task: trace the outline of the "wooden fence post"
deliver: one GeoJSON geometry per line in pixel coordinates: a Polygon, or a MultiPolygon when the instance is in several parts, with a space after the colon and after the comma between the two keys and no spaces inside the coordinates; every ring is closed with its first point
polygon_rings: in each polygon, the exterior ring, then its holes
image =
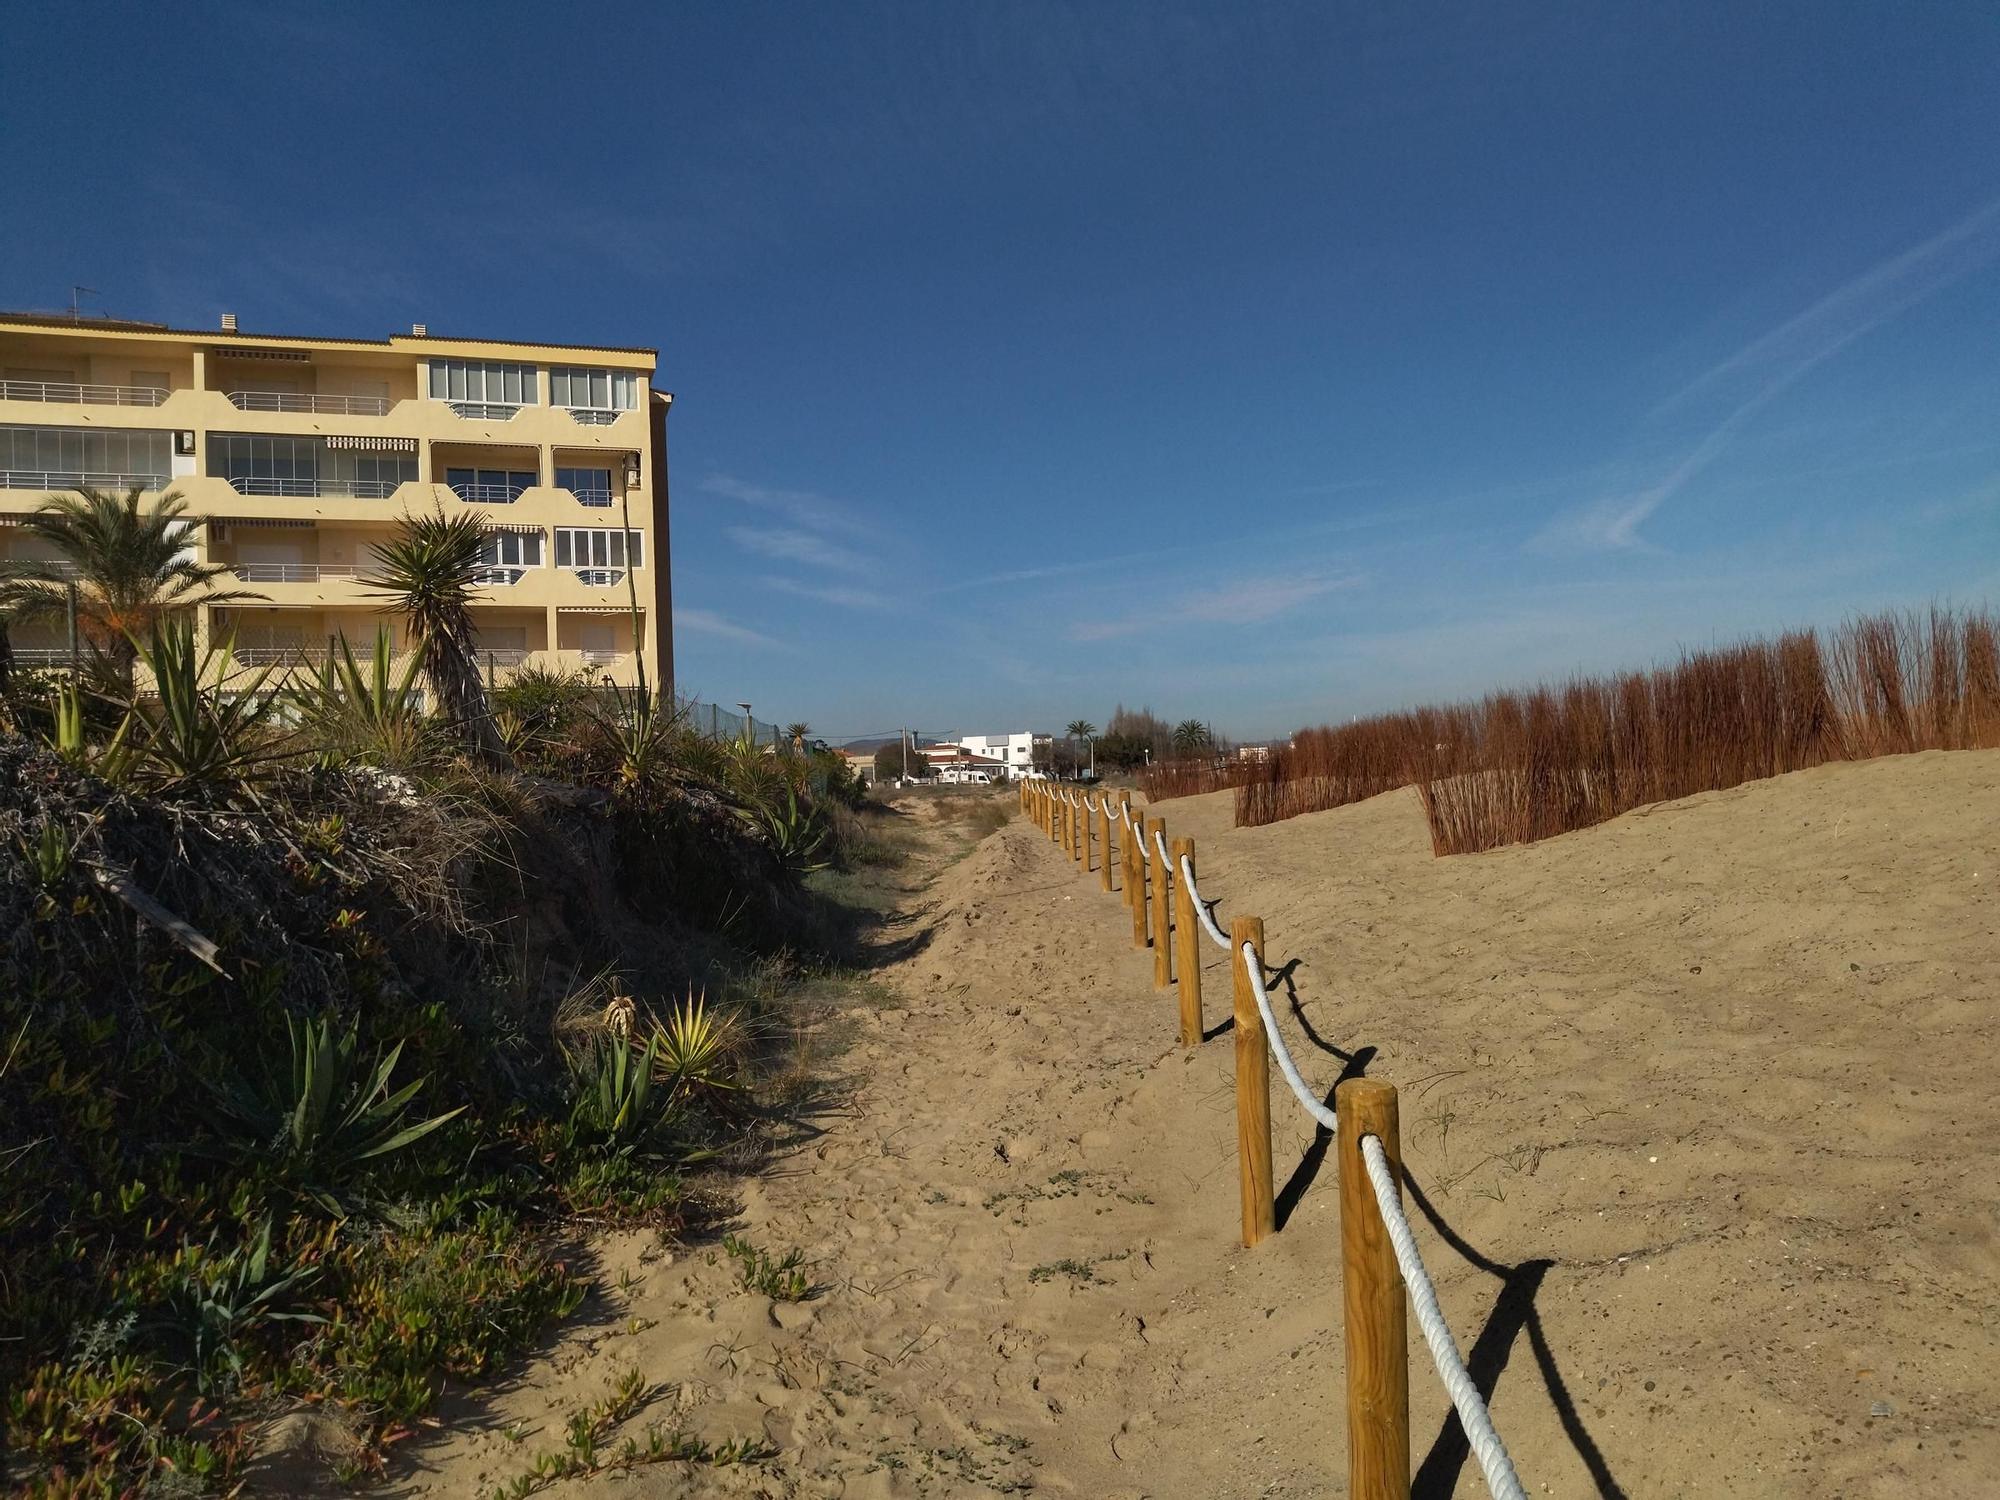
{"type": "Polygon", "coordinates": [[[1112,838],[1111,834],[1110,793],[1101,791],[1098,810],[1100,855],[1099,868],[1101,889],[1107,892],[1114,890],[1114,882],[1111,867],[1112,838]]]}
{"type": "Polygon", "coordinates": [[[1180,1040],[1183,1047],[1195,1047],[1201,1042],[1203,1026],[1200,984],[1200,933],[1190,881],[1183,876],[1183,860],[1190,871],[1193,867],[1194,841],[1186,838],[1176,838],[1171,845],[1176,898],[1173,920],[1175,954],[1178,982],[1180,1040]]]}
{"type": "Polygon", "coordinates": [[[1087,875],[1090,869],[1091,819],[1087,795],[1080,791],[1076,813],[1075,843],[1074,854],[1079,870],[1087,875]]]}
{"type": "Polygon", "coordinates": [[[1263,925],[1260,918],[1240,917],[1233,920],[1231,932],[1231,965],[1234,976],[1233,1004],[1237,1114],[1243,1245],[1252,1248],[1275,1231],[1269,1092],[1269,1053],[1265,1029],[1241,948],[1249,942],[1260,956],[1263,949],[1263,925]]]}
{"type": "Polygon", "coordinates": [[[1133,879],[1132,864],[1133,832],[1130,809],[1129,796],[1121,794],[1121,900],[1129,909],[1133,899],[1133,879]]]}
{"type": "Polygon", "coordinates": [[[1147,889],[1148,867],[1142,853],[1147,835],[1144,813],[1134,813],[1132,817],[1132,845],[1128,858],[1134,948],[1145,949],[1148,941],[1147,931],[1148,893],[1147,889]]]}
{"type": "Polygon", "coordinates": [[[1167,988],[1171,981],[1171,903],[1174,884],[1163,849],[1168,846],[1164,839],[1164,822],[1160,819],[1148,833],[1148,846],[1154,854],[1152,896],[1152,916],[1154,959],[1154,982],[1156,990],[1167,988]]]}
{"type": "Polygon", "coordinates": [[[1357,1077],[1339,1085],[1336,1092],[1337,1135],[1347,1375],[1348,1495],[1358,1500],[1408,1500],[1410,1489],[1406,1291],[1362,1155],[1361,1139],[1371,1134],[1381,1140],[1400,1194],[1401,1174],[1397,1092],[1391,1085],[1357,1077]]]}

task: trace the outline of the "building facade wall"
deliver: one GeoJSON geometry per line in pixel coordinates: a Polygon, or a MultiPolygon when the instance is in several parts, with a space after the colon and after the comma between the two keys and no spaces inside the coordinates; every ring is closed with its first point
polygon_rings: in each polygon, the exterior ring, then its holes
{"type": "Polygon", "coordinates": [[[486,666],[502,676],[528,661],[634,681],[641,661],[650,683],[672,687],[665,421],[671,396],[652,390],[653,351],[400,335],[378,341],[315,339],[0,315],[0,557],[25,540],[4,523],[82,482],[119,490],[138,481],[149,499],[171,488],[187,502],[197,557],[233,569],[217,586],[255,590],[265,602],[202,611],[204,631],[268,625],[323,651],[327,622],[379,622],[379,601],[362,586],[372,552],[405,513],[475,513],[496,530],[495,563],[484,576],[474,622],[493,633],[486,666]],[[551,406],[552,370],[606,371],[605,389],[631,392],[630,409],[551,406]],[[451,369],[490,368],[523,372],[493,389],[512,400],[438,398],[430,393],[451,369]],[[627,571],[643,618],[634,641],[627,571]],[[624,548],[627,531],[638,538],[636,564],[624,548]]]}

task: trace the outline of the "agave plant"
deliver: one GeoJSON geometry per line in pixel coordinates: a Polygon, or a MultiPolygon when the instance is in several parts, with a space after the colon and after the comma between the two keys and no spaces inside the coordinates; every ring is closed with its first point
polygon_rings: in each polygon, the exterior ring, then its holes
{"type": "Polygon", "coordinates": [[[366,669],[358,662],[345,635],[338,636],[334,649],[315,672],[304,674],[293,684],[304,722],[324,756],[353,759],[389,767],[409,766],[427,759],[434,746],[434,733],[424,710],[419,680],[423,659],[412,653],[399,672],[395,666],[392,632],[379,626],[366,669]]]}
{"type": "Polygon", "coordinates": [[[627,1039],[613,1035],[599,1039],[586,1054],[579,1068],[578,1086],[571,1113],[571,1124],[595,1136],[610,1149],[630,1152],[663,1124],[663,1113],[652,1106],[652,1087],[660,1053],[660,1037],[650,1037],[644,1049],[637,1052],[627,1039]]]}
{"type": "Polygon", "coordinates": [[[782,807],[774,800],[754,803],[751,812],[752,821],[762,830],[782,865],[795,874],[806,874],[826,867],[827,861],[814,859],[829,839],[830,830],[818,811],[808,803],[802,804],[796,790],[787,787],[782,807]]]}
{"type": "Polygon", "coordinates": [[[182,1342],[199,1391],[206,1396],[240,1381],[244,1363],[239,1346],[242,1339],[259,1325],[272,1322],[325,1323],[325,1317],[286,1306],[288,1295],[313,1280],[320,1268],[308,1264],[280,1272],[270,1265],[271,1225],[267,1218],[251,1243],[214,1257],[202,1246],[184,1246],[169,1273],[160,1323],[170,1342],[182,1342]]]}
{"type": "Polygon", "coordinates": [[[134,750],[134,774],[160,792],[199,791],[249,784],[269,773],[275,763],[295,753],[295,748],[277,728],[278,694],[266,690],[275,668],[268,666],[243,678],[233,669],[233,646],[229,640],[203,648],[196,644],[193,622],[184,617],[156,624],[138,651],[154,678],[158,702],[140,716],[143,732],[134,750]]]}
{"type": "Polygon", "coordinates": [[[611,706],[590,711],[595,733],[615,764],[615,776],[620,785],[630,788],[649,786],[664,780],[675,768],[681,718],[678,711],[666,706],[643,686],[628,691],[612,682],[606,682],[611,706]]]}
{"type": "Polygon", "coordinates": [[[55,688],[51,705],[54,733],[49,743],[62,756],[80,769],[89,771],[108,782],[116,783],[124,779],[131,767],[134,756],[128,741],[135,716],[129,709],[110,741],[94,749],[89,745],[82,691],[74,680],[66,680],[55,688]]]}
{"type": "Polygon", "coordinates": [[[257,1082],[238,1077],[223,1088],[223,1108],[237,1127],[232,1152],[246,1162],[263,1162],[276,1176],[337,1217],[345,1214],[340,1195],[365,1164],[401,1151],[461,1114],[463,1106],[426,1119],[408,1120],[408,1107],[427,1081],[421,1078],[392,1091],[391,1082],[403,1047],[400,1041],[368,1065],[360,1060],[358,1026],[339,1030],[325,1020],[287,1018],[290,1066],[282,1075],[271,1069],[257,1082]]]}

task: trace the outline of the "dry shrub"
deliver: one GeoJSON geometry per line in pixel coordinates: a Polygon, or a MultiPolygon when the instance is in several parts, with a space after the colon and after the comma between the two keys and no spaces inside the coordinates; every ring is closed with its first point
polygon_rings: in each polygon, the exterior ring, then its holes
{"type": "Polygon", "coordinates": [[[1990,612],[1934,607],[1926,613],[1858,617],[1831,633],[1828,646],[1811,630],[1683,655],[1667,667],[1491,695],[1480,703],[1421,709],[1302,733],[1237,792],[1237,824],[1260,824],[1345,804],[1414,784],[1424,805],[1436,854],[1462,853],[1541,839],[1608,820],[1632,808],[1843,760],[1926,750],[2000,747],[2000,630],[1990,612]]]}

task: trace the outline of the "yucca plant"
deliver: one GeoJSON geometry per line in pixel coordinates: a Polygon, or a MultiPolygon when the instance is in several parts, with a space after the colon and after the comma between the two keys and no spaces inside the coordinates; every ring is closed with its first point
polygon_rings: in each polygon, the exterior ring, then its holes
{"type": "Polygon", "coordinates": [[[332,651],[316,671],[301,675],[294,684],[304,723],[322,756],[352,759],[385,766],[408,766],[428,759],[434,740],[432,725],[425,714],[418,677],[423,661],[413,653],[398,672],[391,631],[379,626],[366,668],[357,660],[344,634],[337,637],[332,651]]]}
{"type": "Polygon", "coordinates": [[[738,1086],[730,1076],[730,1066],[741,1043],[741,1025],[735,1014],[709,1010],[705,995],[690,994],[685,1003],[675,1008],[651,1038],[657,1059],[656,1069],[663,1078],[727,1090],[738,1086]]]}
{"type": "Polygon", "coordinates": [[[505,753],[491,719],[486,691],[477,666],[476,637],[471,611],[489,528],[477,514],[446,515],[440,510],[433,515],[401,516],[390,539],[376,549],[376,571],[362,580],[363,587],[388,599],[383,608],[403,615],[439,709],[474,749],[493,762],[504,761],[505,753]]]}
{"type": "Polygon", "coordinates": [[[597,738],[614,764],[614,775],[621,786],[635,788],[662,783],[675,769],[681,715],[642,686],[628,690],[608,681],[609,706],[592,708],[591,719],[597,738]]]}
{"type": "Polygon", "coordinates": [[[138,651],[154,678],[157,702],[138,712],[143,727],[133,755],[133,774],[159,792],[205,791],[251,784],[298,749],[274,722],[280,695],[267,689],[275,669],[269,666],[240,679],[234,669],[232,641],[198,646],[192,621],[184,617],[156,623],[138,651]]]}
{"type": "Polygon", "coordinates": [[[269,1068],[255,1081],[239,1075],[223,1089],[224,1110],[237,1127],[230,1151],[247,1164],[262,1163],[276,1178],[338,1217],[346,1214],[341,1195],[364,1165],[405,1149],[462,1113],[464,1106],[411,1122],[408,1107],[427,1082],[423,1077],[392,1090],[391,1083],[404,1044],[399,1042],[367,1063],[361,1059],[358,1026],[337,1029],[328,1020],[287,1018],[290,1063],[283,1072],[269,1068]]]}

